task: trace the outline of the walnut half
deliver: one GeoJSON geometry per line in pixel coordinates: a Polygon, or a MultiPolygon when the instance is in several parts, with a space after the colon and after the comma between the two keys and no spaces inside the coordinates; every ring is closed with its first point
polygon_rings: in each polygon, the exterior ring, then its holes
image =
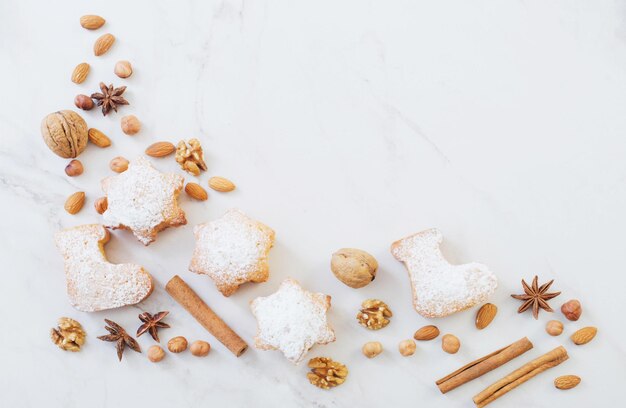
{"type": "Polygon", "coordinates": [[[372,330],[378,330],[388,325],[390,321],[389,318],[392,317],[392,313],[387,304],[377,299],[369,299],[362,302],[362,307],[357,316],[357,319],[362,326],[372,330]]]}
{"type": "Polygon", "coordinates": [[[346,366],[327,357],[317,357],[310,360],[307,367],[311,368],[311,372],[307,373],[307,377],[311,384],[323,389],[328,389],[339,385],[345,382],[345,380],[348,374],[348,370],[346,366]]]}
{"type": "Polygon", "coordinates": [[[182,169],[196,176],[199,176],[201,170],[206,171],[207,167],[205,162],[202,148],[199,140],[194,138],[189,140],[187,145],[184,140],[181,140],[176,147],[175,159],[182,169]]]}
{"type": "Polygon", "coordinates": [[[67,351],[77,352],[84,343],[86,335],[80,323],[70,318],[62,317],[58,320],[58,328],[52,328],[50,334],[52,341],[60,348],[67,351]]]}

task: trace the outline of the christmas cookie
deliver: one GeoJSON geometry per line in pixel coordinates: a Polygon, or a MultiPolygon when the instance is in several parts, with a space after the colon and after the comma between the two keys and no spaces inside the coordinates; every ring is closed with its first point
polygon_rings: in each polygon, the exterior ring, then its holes
{"type": "Polygon", "coordinates": [[[443,239],[441,232],[436,229],[429,229],[392,243],[391,252],[396,259],[404,263],[408,271],[413,293],[413,302],[415,310],[424,317],[442,317],[471,307],[486,300],[495,290],[497,286],[497,280],[494,274],[484,265],[477,263],[470,263],[459,265],[452,265],[442,255],[439,246],[443,239]]]}
{"type": "Polygon", "coordinates": [[[258,322],[258,330],[255,340],[255,347],[265,350],[280,350],[288,360],[294,363],[300,362],[309,349],[316,344],[326,344],[335,340],[334,330],[328,324],[326,314],[331,305],[331,297],[321,293],[312,293],[303,289],[298,282],[292,279],[287,279],[281,283],[278,291],[266,297],[255,298],[251,303],[251,309],[258,322]]]}
{"type": "Polygon", "coordinates": [[[102,182],[102,188],[107,197],[108,207],[103,216],[105,226],[115,229],[120,228],[132,231],[136,238],[145,245],[149,245],[155,239],[158,232],[168,227],[173,227],[186,224],[185,212],[179,208],[177,199],[183,187],[183,177],[175,174],[164,174],[153,168],[145,157],[140,157],[136,161],[131,162],[127,170],[118,175],[106,178],[102,182]]]}
{"type": "Polygon", "coordinates": [[[274,231],[265,225],[250,218],[238,209],[230,209],[221,217],[213,221],[199,225],[194,228],[196,243],[192,258],[190,263],[189,270],[196,273],[208,275],[215,283],[219,291],[225,296],[229,296],[237,290],[240,285],[247,282],[265,282],[269,276],[268,254],[274,242],[274,231]]]}
{"type": "Polygon", "coordinates": [[[63,230],[55,234],[55,242],[65,261],[65,270],[67,286],[67,292],[72,306],[81,311],[90,312],[114,308],[139,303],[150,295],[153,289],[152,277],[141,266],[133,264],[115,264],[109,263],[104,254],[104,245],[110,240],[110,233],[102,225],[93,224],[80,226],[63,230]]]}

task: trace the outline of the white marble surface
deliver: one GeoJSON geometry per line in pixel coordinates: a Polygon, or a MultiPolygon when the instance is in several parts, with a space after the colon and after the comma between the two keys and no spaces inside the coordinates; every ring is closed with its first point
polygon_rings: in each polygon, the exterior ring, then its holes
{"type": "MultiPolygon", "coordinates": [[[[622,1],[340,1],[55,1],[0,1],[0,229],[2,282],[0,286],[0,405],[8,407],[226,406],[411,407],[471,407],[471,396],[516,367],[562,343],[572,358],[507,395],[492,406],[565,407],[623,405],[625,372],[623,303],[626,217],[626,4],[622,1]],[[209,171],[199,178],[204,185],[210,175],[227,175],[240,187],[233,194],[212,193],[205,204],[181,198],[190,224],[161,234],[156,243],[145,248],[125,232],[115,232],[107,250],[110,260],[139,262],[153,274],[158,287],[142,305],[88,315],[72,309],[66,300],[62,262],[51,238],[57,229],[101,220],[91,207],[100,193],[99,180],[110,173],[107,162],[117,154],[135,158],[152,141],[199,137],[206,148],[209,171]],[[164,292],[164,282],[179,273],[250,343],[257,327],[247,302],[274,291],[287,275],[298,279],[306,288],[333,295],[330,319],[338,335],[335,344],[315,347],[308,356],[329,355],[349,365],[350,375],[344,386],[326,392],[308,385],[305,365],[293,366],[278,353],[250,350],[237,360],[164,292]],[[432,322],[413,312],[406,271],[388,252],[391,241],[434,225],[445,235],[444,253],[454,262],[482,261],[497,273],[501,285],[491,300],[501,309],[494,323],[481,333],[473,327],[475,309],[432,322]],[[230,298],[222,298],[208,278],[188,273],[193,225],[214,218],[230,207],[238,207],[277,230],[277,243],[271,253],[271,278],[267,283],[245,287],[230,298]],[[88,123],[110,135],[114,144],[106,150],[90,146],[80,158],[87,169],[81,177],[70,179],[62,172],[67,161],[52,155],[41,140],[38,123],[48,112],[72,107],[74,94],[94,92],[100,80],[126,86],[130,106],[104,119],[96,110],[84,114],[88,123]],[[134,331],[139,311],[170,310],[172,329],[162,332],[163,339],[178,335],[209,340],[215,348],[206,359],[173,354],[158,366],[130,351],[119,364],[113,346],[97,341],[106,316],[134,331]],[[552,339],[543,330],[546,321],[561,314],[542,313],[539,320],[515,313],[519,303],[508,296],[521,290],[519,280],[538,274],[564,293],[552,303],[556,309],[568,298],[580,298],[586,310],[579,322],[566,324],[566,334],[552,339]],[[516,361],[442,397],[433,381],[471,360],[526,335],[536,347],[516,361]],[[365,289],[353,290],[336,281],[329,270],[330,253],[343,246],[364,248],[380,261],[379,277],[365,289]],[[420,344],[414,357],[402,358],[395,349],[398,342],[429,322],[459,336],[463,345],[458,355],[443,354],[437,341],[420,344]],[[60,352],[48,339],[48,329],[64,314],[81,320],[90,335],[82,353],[60,352]],[[367,296],[387,300],[395,313],[392,324],[380,332],[368,332],[355,323],[355,309],[367,296]],[[574,347],[566,336],[586,324],[600,327],[596,340],[584,347],[574,347]],[[63,212],[64,197],[77,190],[87,191],[87,206],[75,217],[63,212]],[[119,38],[109,53],[99,59],[91,55],[92,41],[108,30],[119,38]],[[145,124],[141,133],[131,138],[119,132],[120,116],[135,113],[145,124]],[[77,19],[88,12],[104,15],[108,24],[97,33],[82,30],[77,19]],[[551,385],[557,375],[573,373],[584,378],[579,388],[563,393],[551,385]],[[377,359],[367,360],[359,353],[362,342],[379,339],[387,350],[377,359]],[[87,82],[79,86],[69,81],[72,68],[83,60],[93,65],[87,82]],[[127,80],[116,79],[111,70],[118,59],[132,60],[136,73],[127,80]]],[[[179,171],[171,158],[155,162],[162,171],[179,171]]],[[[139,338],[144,350],[153,342],[147,337],[139,338]]]]}

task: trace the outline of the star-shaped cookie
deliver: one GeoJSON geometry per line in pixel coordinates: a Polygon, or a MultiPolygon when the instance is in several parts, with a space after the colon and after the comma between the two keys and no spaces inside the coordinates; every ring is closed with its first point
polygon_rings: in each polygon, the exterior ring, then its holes
{"type": "Polygon", "coordinates": [[[304,356],[314,344],[326,344],[335,340],[334,330],[328,324],[326,314],[331,305],[331,297],[321,293],[314,293],[304,290],[297,281],[289,278],[282,282],[277,292],[265,297],[256,298],[251,303],[251,309],[258,322],[258,331],[255,337],[255,347],[265,350],[281,350],[287,359],[296,364],[301,361],[304,356]]]}
{"type": "Polygon", "coordinates": [[[102,182],[102,188],[106,195],[108,206],[103,216],[105,226],[115,229],[120,228],[132,231],[136,238],[146,246],[154,241],[158,232],[166,228],[186,224],[185,212],[178,206],[177,199],[183,187],[184,178],[175,174],[164,174],[155,169],[145,157],[140,157],[135,161],[131,163],[126,171],[116,176],[105,178],[102,182]]]}
{"type": "Polygon", "coordinates": [[[194,229],[196,244],[190,264],[189,270],[199,274],[205,274],[212,278],[220,292],[225,296],[229,296],[237,290],[240,285],[247,282],[265,282],[269,276],[268,254],[274,242],[274,231],[265,225],[246,216],[242,211],[235,209],[230,209],[221,217],[213,221],[198,225],[194,229]]]}

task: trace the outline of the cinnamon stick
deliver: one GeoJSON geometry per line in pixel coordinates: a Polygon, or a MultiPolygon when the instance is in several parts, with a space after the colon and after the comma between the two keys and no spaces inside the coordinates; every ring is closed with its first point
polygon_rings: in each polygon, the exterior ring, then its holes
{"type": "Polygon", "coordinates": [[[244,340],[235,333],[178,275],[175,275],[166,285],[166,291],[182,306],[208,331],[238,357],[245,352],[248,347],[244,340]]]}
{"type": "Polygon", "coordinates": [[[532,378],[536,375],[542,372],[558,365],[569,358],[566,349],[562,346],[560,346],[536,359],[531,361],[485,389],[474,397],[473,400],[477,408],[481,408],[494,401],[503,395],[532,378]]]}
{"type": "Polygon", "coordinates": [[[479,377],[508,362],[531,349],[534,345],[525,337],[507,346],[487,355],[464,366],[449,375],[438,380],[436,384],[443,394],[479,377]]]}

